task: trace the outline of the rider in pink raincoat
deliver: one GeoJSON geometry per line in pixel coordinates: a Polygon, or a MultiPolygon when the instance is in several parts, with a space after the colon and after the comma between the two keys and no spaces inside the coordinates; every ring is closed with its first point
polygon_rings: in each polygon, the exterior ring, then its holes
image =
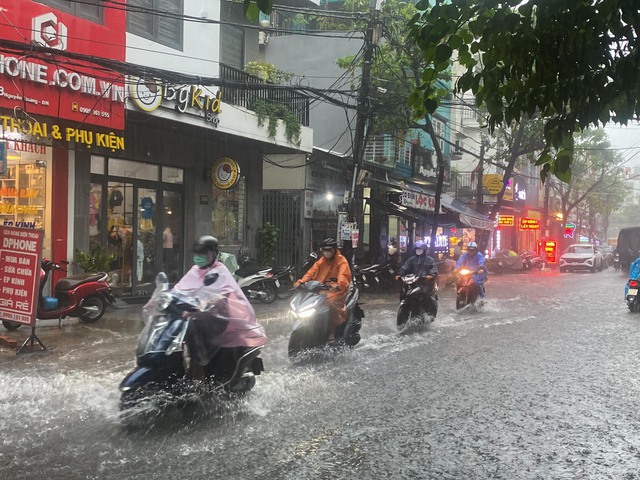
{"type": "Polygon", "coordinates": [[[197,291],[196,298],[215,304],[214,310],[189,314],[191,321],[186,339],[192,355],[200,365],[206,365],[220,348],[254,347],[266,345],[266,336],[263,328],[257,321],[253,308],[227,268],[218,259],[218,240],[212,236],[202,236],[194,247],[194,265],[173,288],[182,292],[197,291]],[[212,285],[204,286],[204,278],[209,272],[218,274],[218,278],[212,285]]]}

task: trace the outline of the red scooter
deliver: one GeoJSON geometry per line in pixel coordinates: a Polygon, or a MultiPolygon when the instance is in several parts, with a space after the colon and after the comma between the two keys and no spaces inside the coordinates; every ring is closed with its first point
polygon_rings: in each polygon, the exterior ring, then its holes
{"type": "Polygon", "coordinates": [[[455,288],[456,286],[456,310],[459,310],[470,304],[474,304],[478,298],[476,283],[474,278],[474,274],[479,273],[485,268],[481,267],[477,270],[471,270],[464,268],[456,271],[455,288]]]}
{"type": "MultiPolygon", "coordinates": [[[[79,317],[84,323],[94,323],[102,317],[106,309],[107,302],[112,304],[116,301],[111,292],[111,288],[107,282],[107,274],[102,272],[77,274],[64,278],[56,283],[53,297],[43,296],[43,290],[52,271],[58,271],[67,272],[61,266],[47,259],[43,259],[41,263],[39,298],[37,310],[37,319],[58,319],[60,324],[62,319],[71,316],[79,317]]],[[[10,331],[19,328],[21,324],[3,320],[4,327],[10,331]]],[[[69,264],[64,261],[60,263],[69,264]]]]}

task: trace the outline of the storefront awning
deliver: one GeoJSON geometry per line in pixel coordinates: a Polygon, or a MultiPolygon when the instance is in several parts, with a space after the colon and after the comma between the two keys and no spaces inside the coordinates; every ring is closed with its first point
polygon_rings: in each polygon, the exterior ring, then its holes
{"type": "MultiPolygon", "coordinates": [[[[486,230],[492,230],[494,226],[492,221],[489,218],[469,207],[457,199],[445,193],[441,193],[441,208],[457,216],[458,222],[467,227],[486,230]]],[[[410,185],[388,179],[387,180],[369,179],[371,181],[402,191],[411,191],[425,195],[434,196],[435,192],[412,184],[410,185]]],[[[421,216],[431,218],[433,214],[422,214],[421,216]]],[[[446,224],[442,225],[446,227],[446,224]]]]}
{"type": "Polygon", "coordinates": [[[461,222],[462,223],[472,228],[487,230],[492,230],[494,226],[493,222],[487,217],[469,207],[465,204],[445,193],[443,193],[441,197],[441,206],[446,209],[454,212],[458,214],[461,222]]]}

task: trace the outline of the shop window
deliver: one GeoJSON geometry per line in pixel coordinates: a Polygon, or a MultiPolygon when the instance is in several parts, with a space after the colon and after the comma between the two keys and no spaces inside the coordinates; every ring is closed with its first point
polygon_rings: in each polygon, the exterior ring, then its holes
{"type": "Polygon", "coordinates": [[[80,2],[69,0],[38,0],[38,2],[82,18],[98,23],[103,23],[103,0],[84,0],[80,2]]]}
{"type": "Polygon", "coordinates": [[[246,179],[242,177],[237,186],[232,189],[224,190],[212,187],[213,208],[212,215],[213,234],[217,237],[221,245],[226,246],[240,246],[244,245],[245,205],[245,197],[246,179]]]}
{"type": "Polygon", "coordinates": [[[91,173],[94,174],[98,174],[103,175],[105,172],[105,161],[104,157],[95,156],[91,156],[91,173]]]}
{"type": "Polygon", "coordinates": [[[127,31],[158,43],[181,51],[183,47],[183,21],[181,17],[183,14],[183,0],[128,0],[127,3],[129,8],[127,12],[127,31]],[[131,7],[138,7],[142,10],[138,10],[131,7]]]}
{"type": "Polygon", "coordinates": [[[100,227],[102,224],[101,212],[102,202],[102,185],[98,183],[92,183],[89,196],[89,232],[90,246],[102,245],[100,227]]]}
{"type": "Polygon", "coordinates": [[[45,229],[45,236],[44,255],[50,255],[50,210],[48,206],[47,195],[51,195],[46,191],[51,184],[50,171],[47,166],[51,159],[51,151],[50,147],[11,140],[6,142],[6,162],[3,173],[0,177],[0,225],[39,229],[45,229]]]}
{"type": "Polygon", "coordinates": [[[132,179],[137,179],[158,181],[159,177],[159,166],[151,164],[137,162],[110,158],[108,168],[108,175],[113,176],[122,177],[132,179]]]}
{"type": "Polygon", "coordinates": [[[168,183],[179,184],[184,184],[184,173],[183,169],[170,167],[162,167],[162,182],[168,183]]]}

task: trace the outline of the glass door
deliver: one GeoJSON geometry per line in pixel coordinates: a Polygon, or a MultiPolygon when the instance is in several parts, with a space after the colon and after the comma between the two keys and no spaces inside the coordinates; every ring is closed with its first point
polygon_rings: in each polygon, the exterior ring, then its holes
{"type": "Polygon", "coordinates": [[[182,194],[178,192],[165,190],[163,194],[162,229],[162,269],[168,276],[170,283],[176,283],[181,276],[182,256],[184,243],[181,212],[183,211],[182,198],[182,194]]]}
{"type": "Polygon", "coordinates": [[[136,190],[136,203],[137,215],[134,256],[135,288],[135,295],[144,295],[152,292],[154,287],[154,281],[157,270],[157,243],[156,243],[158,231],[157,220],[158,201],[155,189],[138,187],[136,190]]]}
{"type": "Polygon", "coordinates": [[[133,184],[124,182],[110,181],[107,186],[107,251],[114,256],[111,271],[111,283],[116,293],[123,295],[131,295],[133,291],[133,243],[134,199],[133,184]]]}

